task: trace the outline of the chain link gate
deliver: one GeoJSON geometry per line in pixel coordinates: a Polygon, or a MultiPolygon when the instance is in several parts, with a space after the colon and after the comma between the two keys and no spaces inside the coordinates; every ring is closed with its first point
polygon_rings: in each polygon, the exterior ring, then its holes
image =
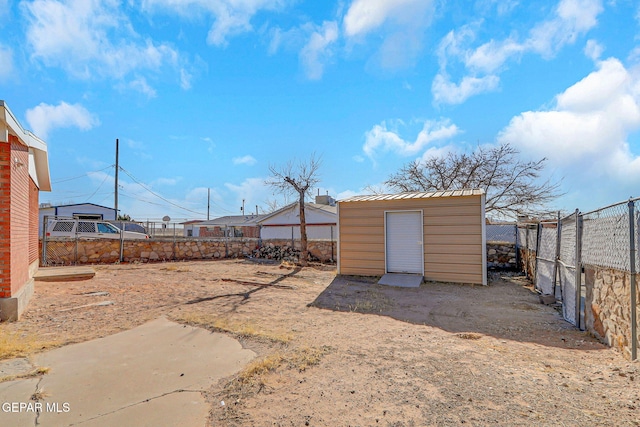
{"type": "Polygon", "coordinates": [[[563,318],[567,321],[575,326],[580,327],[581,285],[581,266],[579,265],[579,245],[581,217],[576,212],[559,220],[560,245],[558,259],[558,276],[559,286],[562,297],[563,318]]]}
{"type": "Polygon", "coordinates": [[[555,273],[557,241],[557,234],[556,223],[551,223],[547,222],[539,224],[538,231],[538,244],[536,258],[536,274],[535,287],[544,295],[555,295],[554,284],[555,286],[555,273]]]}

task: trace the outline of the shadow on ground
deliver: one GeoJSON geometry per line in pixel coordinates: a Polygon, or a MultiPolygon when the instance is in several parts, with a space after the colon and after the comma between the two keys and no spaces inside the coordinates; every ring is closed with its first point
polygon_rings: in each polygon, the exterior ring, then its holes
{"type": "Polygon", "coordinates": [[[489,335],[497,338],[536,343],[547,346],[588,350],[597,350],[607,348],[586,333],[580,331],[564,320],[555,308],[540,303],[538,295],[524,286],[529,285],[523,277],[506,274],[490,273],[489,287],[450,283],[432,282],[423,283],[419,288],[406,288],[377,285],[373,278],[346,276],[336,276],[332,283],[308,306],[337,311],[364,313],[390,317],[400,321],[435,327],[452,333],[489,335]]]}

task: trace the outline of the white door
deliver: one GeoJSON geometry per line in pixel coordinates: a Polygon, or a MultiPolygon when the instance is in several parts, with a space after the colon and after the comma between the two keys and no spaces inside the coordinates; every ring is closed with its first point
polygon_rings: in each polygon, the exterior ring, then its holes
{"type": "Polygon", "coordinates": [[[386,269],[388,273],[402,273],[423,274],[424,261],[422,211],[397,211],[397,212],[385,212],[386,254],[386,269]]]}

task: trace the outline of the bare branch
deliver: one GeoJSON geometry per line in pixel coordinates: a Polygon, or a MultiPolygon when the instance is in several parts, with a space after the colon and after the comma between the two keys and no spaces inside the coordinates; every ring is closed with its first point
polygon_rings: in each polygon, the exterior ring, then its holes
{"type": "Polygon", "coordinates": [[[526,162],[520,160],[518,150],[508,144],[503,144],[496,147],[478,146],[471,154],[450,152],[444,156],[429,158],[421,162],[415,161],[407,164],[389,178],[384,184],[398,191],[433,191],[469,188],[480,188],[486,191],[486,211],[500,214],[504,216],[514,216],[525,213],[539,212],[545,209],[546,205],[560,195],[559,184],[547,180],[541,182],[540,177],[547,159],[526,162]]]}

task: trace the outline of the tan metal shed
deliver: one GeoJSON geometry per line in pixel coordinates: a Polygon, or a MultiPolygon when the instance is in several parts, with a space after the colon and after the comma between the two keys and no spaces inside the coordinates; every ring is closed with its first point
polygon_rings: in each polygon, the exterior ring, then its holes
{"type": "Polygon", "coordinates": [[[481,284],[486,285],[485,192],[478,189],[431,192],[417,192],[386,195],[358,196],[338,201],[338,274],[372,276],[379,276],[389,273],[406,273],[421,274],[428,280],[481,284]]]}

